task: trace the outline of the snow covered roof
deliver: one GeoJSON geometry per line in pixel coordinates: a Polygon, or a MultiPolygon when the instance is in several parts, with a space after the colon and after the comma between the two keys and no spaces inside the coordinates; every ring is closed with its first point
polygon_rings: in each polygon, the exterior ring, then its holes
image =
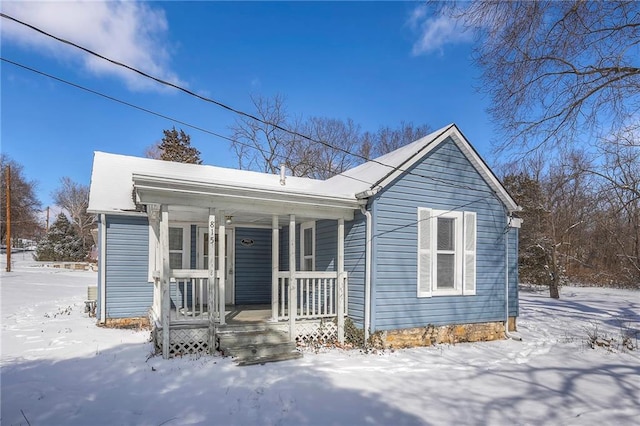
{"type": "Polygon", "coordinates": [[[450,124],[398,149],[335,176],[321,183],[328,188],[339,188],[353,194],[358,198],[367,198],[374,195],[423,158],[428,153],[448,138],[452,139],[510,211],[515,211],[519,207],[486,164],[467,140],[455,124],[450,124]]]}
{"type": "Polygon", "coordinates": [[[204,165],[197,165],[120,155],[95,151],[88,211],[94,213],[113,213],[134,211],[136,207],[134,201],[134,176],[141,178],[151,178],[202,185],[216,185],[237,190],[261,190],[293,196],[312,196],[343,199],[351,202],[355,205],[356,201],[352,194],[333,191],[323,191],[318,184],[323,181],[306,178],[287,176],[285,185],[281,185],[279,175],[204,165]]]}
{"type": "Polygon", "coordinates": [[[143,187],[147,183],[155,188],[175,186],[176,192],[193,187],[205,191],[215,190],[218,194],[227,195],[231,193],[262,193],[274,200],[305,199],[307,204],[320,204],[342,208],[358,208],[358,201],[374,195],[394,180],[447,138],[451,138],[466,156],[511,212],[518,209],[517,205],[491,171],[455,125],[451,124],[401,148],[351,169],[324,181],[307,178],[286,176],[286,185],[281,185],[279,175],[204,165],[196,165],[105,153],[95,152],[88,212],[97,213],[112,213],[134,211],[134,180],[143,187]]]}

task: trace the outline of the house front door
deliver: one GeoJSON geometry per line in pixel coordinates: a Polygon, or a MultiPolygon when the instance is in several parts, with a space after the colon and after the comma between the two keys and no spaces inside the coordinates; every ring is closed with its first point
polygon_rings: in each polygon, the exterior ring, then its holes
{"type": "MultiPolygon", "coordinates": [[[[228,227],[225,231],[225,304],[235,304],[235,276],[234,269],[235,261],[234,238],[234,230],[228,227]]],[[[208,243],[209,233],[207,228],[201,227],[198,231],[198,258],[197,269],[207,269],[209,258],[209,247],[208,243]]],[[[218,265],[218,234],[216,234],[215,255],[215,264],[218,265]]]]}

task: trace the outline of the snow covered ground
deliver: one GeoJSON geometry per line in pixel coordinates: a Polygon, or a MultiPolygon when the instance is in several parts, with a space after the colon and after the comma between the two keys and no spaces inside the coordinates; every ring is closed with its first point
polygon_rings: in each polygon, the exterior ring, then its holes
{"type": "Polygon", "coordinates": [[[622,350],[620,335],[636,333],[632,344],[638,345],[640,322],[640,292],[595,288],[563,288],[561,301],[550,300],[545,293],[521,292],[520,342],[514,340],[391,351],[367,355],[358,351],[324,350],[320,353],[307,352],[301,360],[239,368],[230,359],[206,356],[165,360],[153,355],[148,332],[99,328],[83,311],[87,286],[96,282],[96,274],[39,267],[24,254],[17,254],[13,273],[1,273],[1,402],[0,425],[178,425],[201,424],[244,425],[448,425],[452,424],[529,425],[639,424],[640,420],[640,350],[622,350]],[[615,339],[611,348],[589,348],[587,341],[597,328],[597,335],[615,339]]]}

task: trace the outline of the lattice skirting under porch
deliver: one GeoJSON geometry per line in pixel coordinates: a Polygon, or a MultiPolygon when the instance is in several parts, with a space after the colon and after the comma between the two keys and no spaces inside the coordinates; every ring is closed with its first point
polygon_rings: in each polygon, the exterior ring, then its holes
{"type": "MultiPolygon", "coordinates": [[[[170,346],[169,351],[170,357],[181,356],[186,354],[201,353],[207,353],[209,350],[209,333],[208,328],[190,328],[182,329],[179,328],[175,329],[170,329],[170,346]]],[[[163,346],[162,328],[154,328],[154,341],[156,349],[161,353],[163,346]]]]}
{"type": "Polygon", "coordinates": [[[319,344],[332,343],[337,341],[338,333],[338,328],[336,323],[332,320],[325,320],[321,321],[301,321],[296,323],[296,338],[297,342],[304,345],[309,344],[319,344]]]}

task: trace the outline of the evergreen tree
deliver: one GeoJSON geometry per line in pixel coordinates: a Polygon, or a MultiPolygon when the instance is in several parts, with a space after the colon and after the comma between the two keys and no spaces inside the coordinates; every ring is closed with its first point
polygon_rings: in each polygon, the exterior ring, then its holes
{"type": "Polygon", "coordinates": [[[39,261],[81,261],[85,259],[86,253],[83,247],[83,240],[77,233],[74,227],[69,221],[64,213],[60,213],[44,238],[39,243],[36,249],[36,259],[39,261]]]}
{"type": "Polygon", "coordinates": [[[179,132],[174,127],[170,130],[163,130],[164,136],[158,147],[160,154],[159,158],[162,160],[195,164],[202,164],[199,150],[191,146],[190,141],[190,136],[185,133],[181,128],[179,132]]]}

